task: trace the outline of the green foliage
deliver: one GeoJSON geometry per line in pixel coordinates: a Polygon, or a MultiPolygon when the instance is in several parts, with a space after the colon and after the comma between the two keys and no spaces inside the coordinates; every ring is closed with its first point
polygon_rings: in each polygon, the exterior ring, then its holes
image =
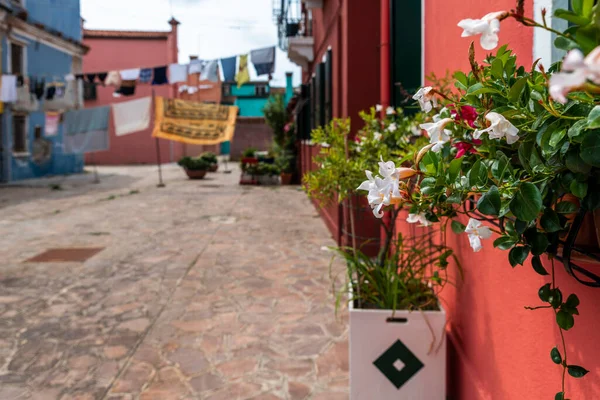
{"type": "Polygon", "coordinates": [[[202,154],[201,153],[200,158],[204,160],[210,164],[217,164],[218,162],[217,155],[211,152],[206,152],[202,154]]]}
{"type": "Polygon", "coordinates": [[[245,149],[242,154],[242,157],[247,158],[253,158],[255,155],[255,151],[256,153],[257,149],[253,147],[249,147],[245,149]]]}
{"type": "Polygon", "coordinates": [[[178,161],[178,165],[189,170],[197,170],[199,171],[206,170],[210,167],[210,163],[204,159],[200,157],[193,157],[185,156],[178,161]]]}

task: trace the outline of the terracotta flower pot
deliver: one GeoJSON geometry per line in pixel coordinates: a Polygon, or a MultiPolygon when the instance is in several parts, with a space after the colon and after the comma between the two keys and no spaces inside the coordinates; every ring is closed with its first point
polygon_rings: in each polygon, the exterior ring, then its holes
{"type": "Polygon", "coordinates": [[[218,169],[218,164],[214,163],[215,164],[211,164],[208,170],[210,172],[216,172],[218,169]]]}
{"type": "Polygon", "coordinates": [[[184,168],[185,171],[189,179],[203,179],[205,176],[207,172],[206,170],[190,170],[186,168],[184,168]]]}
{"type": "Polygon", "coordinates": [[[290,173],[281,173],[280,176],[282,185],[290,185],[292,178],[292,174],[290,173]]]}

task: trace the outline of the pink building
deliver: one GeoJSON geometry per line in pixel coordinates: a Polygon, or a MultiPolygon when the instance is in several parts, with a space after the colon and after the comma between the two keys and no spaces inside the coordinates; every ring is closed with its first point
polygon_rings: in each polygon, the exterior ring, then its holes
{"type": "MultiPolygon", "coordinates": [[[[89,53],[83,58],[83,73],[92,73],[140,67],[151,67],[167,65],[178,61],[178,21],[173,18],[169,21],[171,31],[134,31],[92,30],[84,29],[83,37],[85,45],[90,47],[89,53]]],[[[149,129],[128,135],[117,137],[112,126],[110,133],[110,147],[108,151],[86,154],[86,163],[108,165],[131,164],[148,164],[155,163],[157,159],[155,139],[151,137],[152,123],[149,129]]],[[[134,96],[122,97],[117,98],[113,96],[114,88],[97,85],[97,95],[95,100],[86,100],[85,107],[94,107],[126,101],[152,95],[153,90],[155,95],[173,98],[178,94],[175,85],[152,86],[148,84],[138,84],[134,96]]],[[[184,144],[159,140],[161,162],[176,162],[186,151],[184,144]]]]}

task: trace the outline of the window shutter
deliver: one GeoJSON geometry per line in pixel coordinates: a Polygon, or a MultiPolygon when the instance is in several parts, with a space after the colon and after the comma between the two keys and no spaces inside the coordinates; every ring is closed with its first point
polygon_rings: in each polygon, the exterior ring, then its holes
{"type": "Polygon", "coordinates": [[[422,0],[391,0],[391,28],[390,32],[391,52],[391,82],[392,104],[397,107],[412,103],[411,96],[421,87],[423,74],[422,67],[422,0]]]}
{"type": "Polygon", "coordinates": [[[325,96],[326,88],[326,67],[325,63],[319,63],[317,71],[318,93],[318,115],[319,125],[323,126],[327,123],[326,118],[326,94],[325,96]]]}
{"type": "Polygon", "coordinates": [[[330,48],[327,53],[327,57],[325,67],[325,84],[326,88],[325,95],[325,123],[328,124],[333,118],[333,68],[332,51],[330,48]]]}
{"type": "Polygon", "coordinates": [[[317,126],[316,113],[317,104],[316,100],[317,98],[316,83],[316,79],[314,75],[311,79],[310,102],[310,124],[311,130],[316,128],[317,126]]]}

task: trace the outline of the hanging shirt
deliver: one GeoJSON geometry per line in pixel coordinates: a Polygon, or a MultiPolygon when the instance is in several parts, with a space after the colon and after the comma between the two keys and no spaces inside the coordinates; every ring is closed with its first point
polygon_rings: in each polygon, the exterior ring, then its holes
{"type": "Polygon", "coordinates": [[[168,84],[169,82],[168,78],[167,77],[167,67],[165,66],[161,66],[163,67],[158,67],[154,68],[153,72],[153,76],[152,85],[159,85],[168,84]]]}
{"type": "Polygon", "coordinates": [[[216,60],[211,60],[206,63],[203,67],[201,73],[201,80],[208,80],[214,82],[218,82],[219,78],[218,77],[218,61],[216,60]]]}
{"type": "Polygon", "coordinates": [[[236,72],[236,63],[237,59],[234,55],[234,57],[226,58],[220,60],[221,62],[221,68],[223,72],[224,80],[224,81],[229,82],[230,82],[234,81],[236,72]]]}
{"type": "Polygon", "coordinates": [[[124,81],[134,81],[138,79],[140,75],[140,71],[142,71],[138,68],[134,68],[134,69],[121,70],[120,73],[121,79],[124,81]]]}
{"type": "Polygon", "coordinates": [[[196,59],[197,60],[191,60],[189,66],[188,74],[197,74],[201,73],[203,67],[206,62],[205,61],[196,59]]]}
{"type": "Polygon", "coordinates": [[[109,124],[110,106],[105,106],[66,112],[64,118],[64,129],[63,142],[65,154],[80,154],[90,152],[108,150],[109,146],[108,128],[109,124]]]}
{"type": "Polygon", "coordinates": [[[120,87],[119,88],[115,93],[125,96],[131,96],[135,94],[136,82],[136,80],[123,80],[120,87]]]}
{"type": "Polygon", "coordinates": [[[187,81],[187,65],[179,64],[170,64],[169,67],[169,82],[173,84],[187,81]]]}
{"type": "Polygon", "coordinates": [[[119,86],[121,82],[121,76],[119,72],[117,71],[109,71],[106,80],[104,81],[104,85],[107,86],[119,86]]]}
{"type": "Polygon", "coordinates": [[[245,55],[240,55],[239,58],[239,65],[238,72],[235,78],[237,83],[238,88],[242,86],[243,84],[248,82],[250,81],[250,77],[248,67],[248,56],[247,54],[245,55]]]}
{"type": "Polygon", "coordinates": [[[45,136],[49,137],[57,135],[60,121],[61,114],[58,112],[45,112],[45,136]]]}
{"type": "Polygon", "coordinates": [[[116,136],[121,136],[145,130],[149,127],[150,121],[152,98],[150,97],[145,97],[143,98],[137,99],[112,105],[114,123],[116,136]]]}
{"type": "Polygon", "coordinates": [[[5,102],[13,103],[17,101],[17,75],[2,75],[1,87],[0,96],[0,101],[5,102]]]}
{"type": "Polygon", "coordinates": [[[144,68],[146,69],[141,69],[139,77],[139,82],[142,83],[146,84],[151,83],[152,79],[152,69],[150,68],[144,68]]]}
{"type": "Polygon", "coordinates": [[[271,47],[265,48],[251,51],[251,61],[255,68],[256,72],[258,76],[268,74],[274,73],[275,63],[275,46],[271,47]]]}

